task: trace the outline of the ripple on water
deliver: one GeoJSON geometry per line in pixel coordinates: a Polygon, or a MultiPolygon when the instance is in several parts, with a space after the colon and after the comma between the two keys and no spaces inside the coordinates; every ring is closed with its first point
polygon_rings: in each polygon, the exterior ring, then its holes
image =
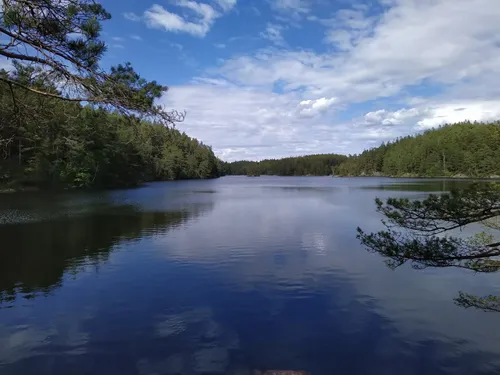
{"type": "MultiPolygon", "coordinates": [[[[379,256],[365,252],[356,239],[356,225],[378,228],[380,218],[373,209],[375,195],[388,196],[399,192],[358,188],[379,185],[379,180],[311,178],[263,178],[257,179],[227,179],[154,184],[133,190],[59,196],[0,201],[0,224],[0,373],[10,375],[52,374],[171,375],[254,375],[254,370],[285,369],[309,370],[312,375],[347,374],[461,374],[496,373],[500,367],[498,316],[457,308],[451,300],[459,289],[497,293],[495,275],[473,276],[460,272],[418,272],[404,267],[395,271],[387,270],[379,256]]],[[[402,195],[425,193],[410,185],[402,195]]]]}

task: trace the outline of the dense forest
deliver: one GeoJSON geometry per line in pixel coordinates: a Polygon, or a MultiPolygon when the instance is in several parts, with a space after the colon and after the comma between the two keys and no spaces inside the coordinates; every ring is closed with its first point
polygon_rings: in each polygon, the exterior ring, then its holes
{"type": "Polygon", "coordinates": [[[408,136],[366,151],[358,155],[349,156],[347,160],[335,168],[335,174],[342,176],[372,176],[376,175],[391,176],[445,177],[487,177],[500,176],[500,122],[486,123],[478,123],[464,122],[451,125],[446,125],[436,129],[429,130],[422,134],[413,136],[408,136]]]}
{"type": "Polygon", "coordinates": [[[319,154],[296,157],[291,157],[280,159],[267,159],[259,162],[251,161],[238,161],[230,163],[222,163],[222,173],[229,175],[247,175],[251,176],[266,175],[291,176],[301,176],[305,175],[316,176],[324,176],[333,174],[333,168],[348,158],[346,156],[335,154],[319,154]]]}
{"type": "MultiPolygon", "coordinates": [[[[65,101],[31,92],[0,81],[0,184],[4,186],[22,187],[33,186],[45,188],[106,187],[131,186],[144,181],[207,178],[218,177],[218,162],[210,148],[171,127],[165,126],[161,123],[141,120],[133,116],[126,116],[115,111],[85,106],[73,101],[65,101]]],[[[15,71],[0,73],[33,88],[41,85],[36,80],[35,70],[17,65],[15,71]]],[[[56,92],[55,86],[46,89],[56,92]]]]}
{"type": "Polygon", "coordinates": [[[467,122],[428,131],[421,135],[405,137],[353,156],[332,154],[314,155],[256,162],[244,161],[225,163],[216,158],[211,148],[175,129],[175,124],[183,120],[186,114],[164,108],[157,102],[169,88],[140,76],[128,62],[104,70],[99,64],[108,47],[101,37],[102,24],[112,16],[99,4],[91,0],[49,1],[38,2],[3,2],[0,54],[10,65],[9,70],[0,70],[0,187],[78,188],[132,186],[145,181],[208,178],[224,175],[279,175],[283,176],[320,175],[454,176],[485,177],[500,175],[500,123],[480,124],[467,122]]]}
{"type": "Polygon", "coordinates": [[[141,77],[130,63],[119,64],[106,69],[99,65],[108,47],[101,38],[102,24],[112,17],[100,4],[92,0],[48,1],[22,1],[3,2],[0,24],[0,55],[8,68],[0,71],[0,185],[4,188],[42,187],[49,188],[115,187],[136,185],[144,181],[217,177],[219,162],[209,147],[176,130],[174,125],[184,119],[186,114],[162,107],[158,102],[168,87],[141,77]]]}
{"type": "Polygon", "coordinates": [[[365,151],[358,155],[345,156],[336,154],[325,154],[258,161],[237,161],[229,163],[221,163],[221,173],[229,175],[247,175],[251,176],[266,175],[293,176],[309,175],[314,176],[333,175],[344,176],[444,177],[491,177],[500,176],[500,122],[487,123],[465,122],[443,126],[427,131],[422,134],[404,137],[365,151]]]}
{"type": "Polygon", "coordinates": [[[330,175],[353,176],[368,175],[407,176],[453,176],[486,177],[500,175],[500,123],[479,124],[469,122],[446,126],[415,136],[408,136],[350,157],[335,154],[313,155],[255,162],[247,161],[224,163],[216,158],[211,148],[175,129],[175,124],[183,120],[185,114],[163,108],[158,101],[169,88],[140,76],[128,62],[104,70],[99,64],[108,47],[101,37],[102,24],[112,16],[99,4],[91,0],[53,1],[30,2],[4,2],[1,23],[0,55],[11,67],[0,71],[0,187],[77,188],[131,186],[145,181],[208,178],[224,175],[330,175]]]}

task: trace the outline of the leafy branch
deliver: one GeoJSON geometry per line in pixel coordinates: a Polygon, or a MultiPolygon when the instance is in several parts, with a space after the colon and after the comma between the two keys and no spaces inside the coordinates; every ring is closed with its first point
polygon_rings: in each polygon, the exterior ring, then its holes
{"type": "Polygon", "coordinates": [[[57,82],[60,89],[55,92],[37,88],[22,83],[9,73],[0,75],[0,81],[37,94],[68,101],[82,102],[117,110],[125,114],[143,117],[162,122],[166,125],[172,125],[184,119],[185,113],[167,109],[155,103],[168,89],[154,81],[148,81],[140,76],[129,63],[112,67],[108,72],[101,68],[99,62],[106,50],[106,44],[99,38],[103,22],[110,19],[111,15],[99,4],[92,0],[2,0],[2,6],[0,10],[0,32],[7,40],[0,43],[0,56],[39,71],[39,77],[45,77],[46,82],[57,82]]]}
{"type": "MultiPolygon", "coordinates": [[[[492,273],[500,270],[500,242],[494,240],[495,236],[482,232],[471,238],[465,239],[444,235],[449,231],[460,229],[472,223],[481,223],[492,229],[499,229],[497,219],[500,214],[500,184],[480,184],[476,183],[463,190],[456,190],[440,195],[431,195],[423,200],[416,200],[389,198],[385,203],[379,199],[376,200],[377,210],[385,216],[383,223],[387,229],[376,233],[366,233],[359,227],[357,237],[369,251],[378,253],[386,258],[387,265],[393,269],[409,262],[414,269],[453,267],[461,268],[483,273],[492,273]]],[[[500,298],[493,296],[477,297],[461,292],[455,303],[465,307],[474,307],[489,311],[500,311],[500,298]]]]}

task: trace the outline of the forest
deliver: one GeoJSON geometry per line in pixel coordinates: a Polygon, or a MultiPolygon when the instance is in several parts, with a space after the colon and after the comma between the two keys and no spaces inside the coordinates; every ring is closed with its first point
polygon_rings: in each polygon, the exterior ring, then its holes
{"type": "Polygon", "coordinates": [[[101,37],[102,24],[112,16],[99,4],[89,0],[73,0],[69,2],[9,2],[4,4],[0,46],[0,54],[10,66],[0,71],[0,190],[31,188],[106,188],[138,185],[147,181],[212,178],[224,175],[270,175],[291,176],[308,175],[373,176],[488,177],[500,175],[500,122],[484,124],[466,122],[428,131],[420,135],[404,137],[356,155],[325,154],[252,161],[223,162],[217,159],[210,147],[176,130],[176,124],[184,120],[185,114],[163,108],[158,101],[169,88],[141,77],[128,62],[104,69],[99,64],[108,47],[101,37]]]}
{"type": "Polygon", "coordinates": [[[427,131],[422,134],[404,137],[365,151],[358,155],[351,155],[342,163],[335,168],[334,173],[340,176],[375,176],[414,177],[496,177],[500,176],[500,122],[482,123],[463,122],[455,124],[447,125],[427,131]]]}
{"type": "Polygon", "coordinates": [[[298,176],[324,176],[328,175],[347,176],[381,176],[404,177],[500,177],[500,122],[483,123],[473,122],[463,122],[461,123],[444,125],[417,135],[406,136],[365,151],[358,155],[319,154],[279,159],[268,159],[260,161],[237,161],[229,163],[221,162],[221,174],[258,176],[259,175],[298,176]]]}
{"type": "Polygon", "coordinates": [[[137,185],[146,181],[219,177],[219,161],[209,147],[175,129],[176,124],[184,120],[185,113],[164,108],[158,101],[169,88],[142,76],[127,62],[106,68],[99,64],[107,50],[106,42],[101,39],[102,23],[112,18],[101,4],[91,0],[72,0],[68,1],[23,1],[3,2],[0,26],[0,54],[4,68],[0,72],[0,190],[21,190],[29,188],[105,188],[137,185]]]}
{"type": "MultiPolygon", "coordinates": [[[[77,102],[61,100],[31,92],[0,81],[0,162],[0,185],[5,187],[70,188],[98,188],[132,186],[147,181],[208,178],[219,177],[218,161],[211,148],[172,127],[168,127],[158,122],[141,120],[133,116],[126,116],[115,111],[83,105],[77,102]]],[[[17,65],[15,71],[0,73],[31,87],[39,85],[36,81],[36,72],[32,69],[17,65]]],[[[55,86],[47,88],[55,91],[55,86]]]]}
{"type": "Polygon", "coordinates": [[[318,154],[296,157],[291,157],[280,159],[268,159],[257,162],[255,161],[237,161],[229,163],[221,163],[222,173],[228,175],[244,175],[253,176],[266,175],[289,176],[325,176],[333,174],[333,168],[337,166],[342,162],[346,160],[346,156],[335,154],[318,154]]]}

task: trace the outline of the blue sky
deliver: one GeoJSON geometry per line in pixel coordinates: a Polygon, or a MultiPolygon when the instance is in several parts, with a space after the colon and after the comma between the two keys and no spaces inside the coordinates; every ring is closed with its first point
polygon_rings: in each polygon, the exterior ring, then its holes
{"type": "Polygon", "coordinates": [[[130,61],[142,75],[171,87],[160,100],[166,107],[187,111],[187,118],[178,128],[212,146],[217,155],[226,160],[255,159],[330,152],[355,153],[403,135],[416,133],[445,123],[466,120],[492,120],[500,117],[500,0],[369,0],[365,1],[291,0],[104,0],[104,6],[114,17],[104,25],[104,36],[109,46],[105,61],[106,65],[130,61]]]}

